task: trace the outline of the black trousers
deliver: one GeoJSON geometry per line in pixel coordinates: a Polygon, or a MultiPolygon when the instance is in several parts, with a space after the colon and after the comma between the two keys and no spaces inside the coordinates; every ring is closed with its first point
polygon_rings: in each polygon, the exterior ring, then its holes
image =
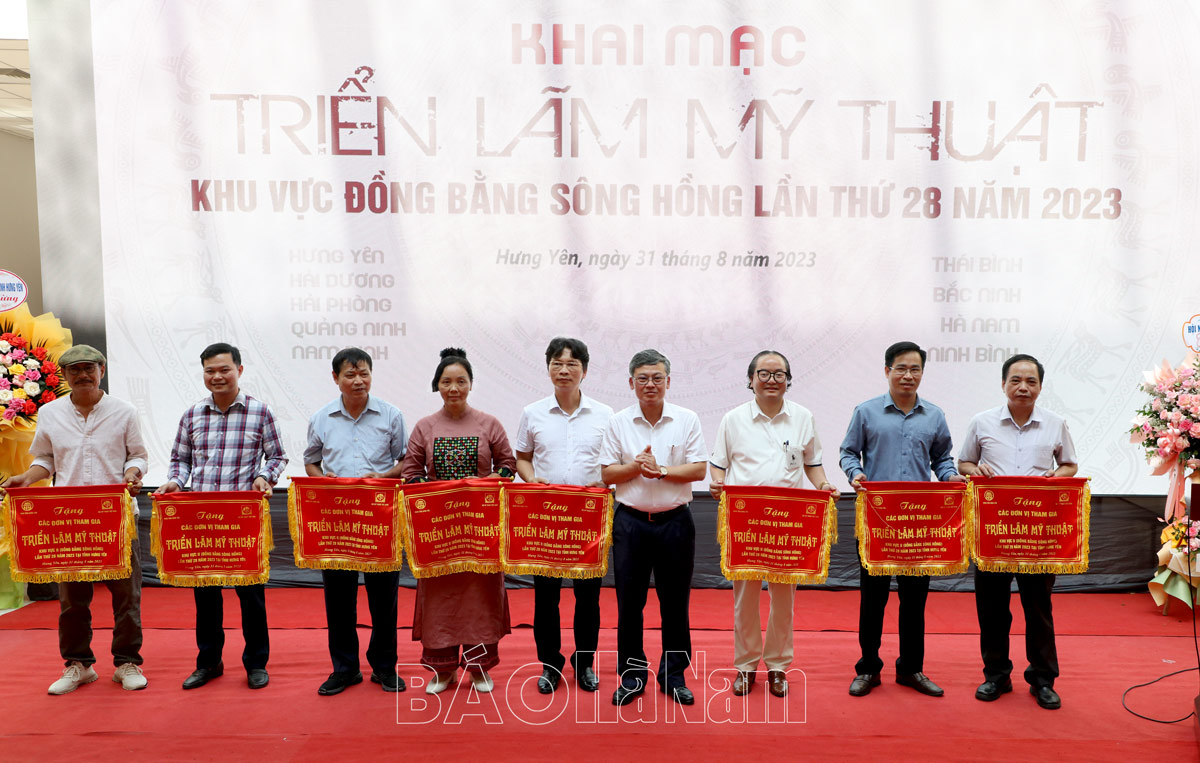
{"type": "Polygon", "coordinates": [[[97,662],[91,646],[92,636],[92,617],[90,609],[96,584],[105,584],[111,593],[114,624],[111,648],[114,666],[130,663],[137,665],[144,664],[140,652],[143,640],[140,607],[142,584],[140,561],[140,545],[136,537],[131,541],[131,577],[99,582],[64,582],[58,585],[60,600],[59,631],[60,653],[66,665],[75,660],[87,667],[97,662]]]}
{"type": "Polygon", "coordinates": [[[643,612],[647,599],[651,575],[653,573],[662,624],[662,647],[657,674],[658,681],[665,690],[685,685],[684,672],[690,663],[692,653],[689,614],[691,585],[695,554],[695,524],[687,504],[677,507],[664,519],[655,514],[653,520],[618,503],[613,522],[613,561],[618,610],[618,670],[623,684],[630,688],[647,685],[648,665],[643,644],[643,612]]]}
{"type": "MultiPolygon", "coordinates": [[[[556,577],[534,576],[535,606],[533,627],[538,659],[546,666],[561,672],[567,662],[561,653],[560,602],[562,579],[556,577]]],[[[571,662],[576,672],[592,666],[598,645],[598,634],[600,623],[599,602],[602,578],[572,579],[575,604],[573,623],[575,651],[571,662]]]]}
{"type": "MultiPolygon", "coordinates": [[[[929,585],[929,576],[897,575],[899,601],[899,656],[896,662],[896,672],[901,675],[923,672],[925,619],[924,614],[929,585]]],[[[879,655],[885,610],[890,594],[891,576],[871,576],[860,562],[860,593],[859,642],[862,655],[855,668],[857,674],[879,674],[884,664],[879,655]]]]}
{"type": "Polygon", "coordinates": [[[1017,574],[1009,572],[985,572],[975,569],[975,593],[977,613],[980,629],[980,645],[984,666],[983,672],[986,681],[1001,681],[1012,673],[1013,664],[1009,656],[1009,639],[1012,617],[1010,607],[1011,583],[1015,576],[1026,623],[1026,655],[1029,664],[1024,673],[1025,681],[1033,687],[1052,686],[1059,673],[1051,604],[1051,592],[1056,578],[1055,574],[1017,574]]]}
{"type": "MultiPolygon", "coordinates": [[[[357,630],[357,600],[359,577],[358,570],[322,570],[325,609],[327,620],[329,650],[334,672],[360,672],[359,645],[357,630]]],[[[363,573],[371,622],[371,633],[367,651],[367,660],[373,671],[381,675],[394,674],[397,658],[398,589],[399,571],[363,573]]]]}
{"type": "MultiPolygon", "coordinates": [[[[214,668],[221,662],[224,643],[222,586],[210,586],[193,588],[196,607],[196,641],[198,650],[196,668],[214,668]]],[[[247,671],[265,668],[269,657],[269,639],[265,603],[265,585],[252,585],[234,587],[240,602],[242,630],[245,643],[241,661],[247,671]]]]}

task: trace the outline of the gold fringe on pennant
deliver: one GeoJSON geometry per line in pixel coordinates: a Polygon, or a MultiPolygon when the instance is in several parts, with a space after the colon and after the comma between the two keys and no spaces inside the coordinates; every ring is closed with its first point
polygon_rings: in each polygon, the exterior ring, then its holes
{"type": "MultiPolygon", "coordinates": [[[[602,578],[607,574],[609,551],[611,547],[611,539],[613,516],[613,497],[611,491],[605,495],[605,505],[603,511],[603,524],[601,529],[599,553],[601,562],[599,567],[566,567],[541,564],[527,564],[513,563],[509,561],[510,541],[507,524],[503,525],[501,537],[501,567],[504,574],[519,575],[533,575],[566,579],[589,579],[602,578]]],[[[503,493],[501,519],[503,523],[507,515],[507,495],[503,493]]]]}
{"type": "Polygon", "coordinates": [[[293,553],[294,563],[297,568],[338,570],[368,572],[388,572],[402,569],[402,554],[400,542],[401,535],[400,524],[395,513],[399,511],[399,497],[393,508],[392,532],[393,536],[393,547],[396,551],[396,558],[390,562],[377,562],[347,559],[310,559],[302,554],[299,529],[300,520],[296,485],[293,481],[288,488],[288,501],[287,506],[289,533],[293,543],[293,553]]]}
{"type": "Polygon", "coordinates": [[[836,544],[838,538],[836,502],[831,494],[826,506],[823,524],[823,538],[820,553],[820,571],[815,574],[782,572],[768,569],[731,569],[730,562],[727,493],[723,490],[718,505],[718,516],[717,533],[721,551],[721,567],[723,575],[730,580],[754,580],[796,585],[821,585],[827,581],[831,545],[836,544]]]}
{"type": "Polygon", "coordinates": [[[1024,562],[980,560],[973,550],[976,565],[981,571],[994,572],[1011,572],[1019,574],[1082,574],[1088,570],[1090,562],[1090,517],[1091,505],[1090,476],[1081,491],[1078,507],[1081,527],[1080,533],[1081,551],[1079,560],[1070,562],[1024,562]]]}
{"type": "MultiPolygon", "coordinates": [[[[414,578],[419,579],[436,577],[463,572],[473,572],[481,574],[490,574],[503,571],[500,564],[490,564],[467,560],[443,564],[439,564],[435,567],[426,567],[415,565],[410,551],[408,555],[408,565],[414,578]]],[[[405,550],[409,549],[413,542],[413,531],[408,512],[407,498],[402,487],[398,492],[398,501],[403,509],[400,513],[400,521],[405,550]]],[[[503,501],[503,488],[501,484],[498,500],[503,501]]],[[[503,511],[499,519],[503,524],[503,511]]],[[[501,540],[504,528],[502,523],[501,528],[501,540]]]]}
{"type": "Polygon", "coordinates": [[[971,535],[967,521],[972,509],[969,483],[963,499],[961,535],[962,533],[963,555],[962,560],[941,564],[932,563],[913,565],[899,565],[872,563],[867,561],[866,545],[868,536],[865,511],[865,492],[858,492],[856,499],[856,521],[855,525],[861,563],[871,576],[934,576],[958,574],[969,569],[971,558],[971,535]]]}
{"type": "Polygon", "coordinates": [[[132,574],[131,557],[131,544],[136,535],[136,525],[133,521],[132,498],[125,490],[122,502],[122,520],[124,527],[125,552],[123,565],[117,569],[64,572],[26,572],[18,569],[15,552],[15,533],[13,521],[10,516],[11,504],[11,497],[6,493],[0,506],[0,521],[3,525],[3,538],[9,547],[0,546],[0,554],[9,552],[10,577],[16,582],[28,583],[83,582],[94,582],[129,578],[132,574]]]}
{"type": "Polygon", "coordinates": [[[13,534],[12,522],[9,515],[11,499],[7,492],[0,501],[0,555],[7,553],[10,554],[9,565],[16,564],[12,558],[15,554],[15,545],[12,540],[13,534]]]}
{"type": "Polygon", "coordinates": [[[157,562],[158,576],[161,582],[168,586],[194,588],[216,586],[242,586],[266,584],[270,576],[269,553],[274,547],[273,535],[271,527],[268,498],[264,495],[260,502],[259,561],[261,573],[246,575],[233,575],[217,573],[205,574],[183,573],[179,574],[169,573],[163,569],[162,554],[161,519],[156,500],[153,504],[151,522],[151,546],[157,562]]]}

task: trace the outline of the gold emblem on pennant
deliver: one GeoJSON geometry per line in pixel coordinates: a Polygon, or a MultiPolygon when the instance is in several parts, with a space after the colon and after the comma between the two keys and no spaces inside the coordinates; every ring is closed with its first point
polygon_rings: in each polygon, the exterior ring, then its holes
{"type": "Polygon", "coordinates": [[[253,508],[250,506],[242,506],[242,516],[245,517],[252,516],[253,508]]]}
{"type": "Polygon", "coordinates": [[[307,500],[313,500],[317,497],[315,491],[310,489],[306,491],[305,496],[307,500]]]}
{"type": "Polygon", "coordinates": [[[425,509],[426,505],[425,499],[418,499],[415,503],[416,508],[420,510],[425,509]]]}
{"type": "Polygon", "coordinates": [[[806,515],[811,516],[815,515],[817,512],[817,507],[810,505],[807,506],[805,511],[806,515]]]}
{"type": "Polygon", "coordinates": [[[21,503],[21,509],[23,511],[28,512],[33,510],[34,506],[33,502],[27,500],[21,503]]]}
{"type": "Polygon", "coordinates": [[[524,503],[525,499],[523,495],[518,495],[515,499],[515,503],[519,505],[524,503]]]}
{"type": "Polygon", "coordinates": [[[945,495],[944,498],[944,505],[949,506],[953,505],[955,501],[955,497],[952,495],[945,495]]]}
{"type": "Polygon", "coordinates": [[[107,499],[102,502],[102,509],[109,510],[113,509],[113,502],[107,499]]]}
{"type": "Polygon", "coordinates": [[[873,496],[872,501],[875,506],[880,506],[883,504],[883,500],[882,496],[875,495],[877,496],[873,496]]]}
{"type": "Polygon", "coordinates": [[[994,492],[990,489],[985,491],[984,495],[984,499],[989,502],[994,500],[994,492]]]}
{"type": "Polygon", "coordinates": [[[1059,503],[1070,503],[1070,493],[1065,491],[1060,493],[1059,498],[1059,503]]]}
{"type": "Polygon", "coordinates": [[[485,496],[485,504],[491,504],[495,503],[495,495],[490,493],[485,496]]]}
{"type": "Polygon", "coordinates": [[[375,495],[375,503],[387,503],[387,498],[385,492],[377,492],[375,495]]]}
{"type": "Polygon", "coordinates": [[[746,506],[746,502],[742,499],[735,500],[735,508],[739,510],[743,510],[746,506]]]}
{"type": "Polygon", "coordinates": [[[177,513],[177,508],[173,505],[166,507],[165,512],[166,517],[174,517],[177,513]]]}
{"type": "Polygon", "coordinates": [[[588,499],[585,503],[585,508],[588,510],[594,510],[596,507],[596,503],[595,499],[588,499]]]}

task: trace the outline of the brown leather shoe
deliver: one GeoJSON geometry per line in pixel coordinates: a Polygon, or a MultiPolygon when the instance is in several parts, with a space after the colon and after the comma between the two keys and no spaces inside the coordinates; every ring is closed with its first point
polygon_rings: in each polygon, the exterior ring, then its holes
{"type": "Polygon", "coordinates": [[[788,690],[788,683],[784,671],[772,670],[768,672],[769,690],[771,694],[777,697],[786,697],[788,690]]]}
{"type": "Polygon", "coordinates": [[[756,672],[747,672],[739,671],[733,685],[732,693],[737,696],[742,696],[750,693],[755,682],[756,676],[756,672]]]}

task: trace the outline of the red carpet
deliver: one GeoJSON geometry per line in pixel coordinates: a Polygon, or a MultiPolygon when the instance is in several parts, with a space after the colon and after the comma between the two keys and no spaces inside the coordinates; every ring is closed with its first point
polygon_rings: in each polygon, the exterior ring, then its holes
{"type": "MultiPolygon", "coordinates": [[[[1065,702],[1061,711],[1042,711],[1022,686],[992,704],[972,699],[981,677],[971,594],[933,593],[929,598],[926,669],[947,691],[946,698],[929,698],[893,684],[891,672],[868,698],[852,698],[846,692],[856,657],[857,592],[800,591],[797,600],[797,648],[789,698],[769,698],[761,681],[744,703],[725,691],[731,657],[731,591],[693,591],[693,638],[699,676],[689,678],[698,704],[683,709],[649,692],[641,707],[613,708],[613,654],[600,655],[601,692],[593,696],[574,689],[571,673],[549,703],[533,686],[539,672],[530,628],[532,591],[510,591],[515,631],[502,641],[496,693],[481,696],[466,690],[429,699],[414,684],[424,679],[409,629],[400,629],[400,659],[411,690],[390,696],[368,682],[335,697],[319,697],[314,690],[329,671],[319,590],[273,589],[267,593],[272,635],[271,685],[257,693],[247,689],[238,658],[242,641],[236,627],[228,632],[225,676],[194,692],[178,688],[194,661],[191,594],[186,590],[146,589],[143,613],[148,690],[126,693],[110,681],[108,596],[101,586],[95,604],[100,681],[58,698],[44,692],[58,672],[55,603],[39,603],[0,617],[0,653],[7,679],[0,687],[4,726],[0,731],[0,760],[108,760],[127,754],[150,760],[321,760],[375,757],[552,760],[643,758],[690,760],[768,755],[822,759],[847,756],[905,760],[1128,760],[1137,755],[1197,760],[1191,721],[1169,726],[1142,721],[1121,708],[1121,693],[1129,686],[1195,663],[1190,613],[1182,604],[1163,617],[1146,594],[1060,594],[1054,598],[1062,676],[1056,685],[1065,702]]],[[[1194,672],[1134,693],[1130,705],[1139,712],[1165,718],[1186,715],[1200,684],[1194,672]]],[[[616,649],[612,590],[605,591],[601,649],[616,649]]],[[[895,659],[894,602],[883,647],[886,661],[895,659]]],[[[237,600],[227,590],[227,624],[236,626],[237,600]]],[[[411,614],[411,591],[401,590],[401,622],[411,614]]],[[[656,660],[658,633],[650,630],[645,643],[656,660]]],[[[571,596],[564,591],[564,614],[569,622],[571,596]]],[[[1018,605],[1014,631],[1022,625],[1018,605]]]]}

